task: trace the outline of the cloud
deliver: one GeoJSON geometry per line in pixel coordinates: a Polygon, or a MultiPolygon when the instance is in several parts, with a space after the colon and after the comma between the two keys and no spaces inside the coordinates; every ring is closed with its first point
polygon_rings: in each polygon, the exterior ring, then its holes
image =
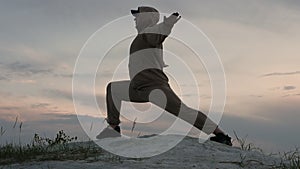
{"type": "Polygon", "coordinates": [[[73,77],[73,73],[54,73],[53,76],[56,77],[68,78],[72,78],[73,77]]]}
{"type": "MultiPolygon", "coordinates": [[[[91,95],[88,93],[80,92],[82,93],[75,93],[77,94],[77,98],[81,98],[79,99],[83,102],[81,103],[88,106],[95,102],[94,98],[96,97],[97,102],[100,107],[103,108],[105,107],[106,101],[105,103],[106,98],[104,95],[100,94],[91,95]]],[[[46,96],[57,99],[58,98],[66,99],[66,100],[74,102],[73,101],[73,95],[71,91],[56,89],[45,89],[41,92],[46,96]]]]}
{"type": "Polygon", "coordinates": [[[251,97],[262,98],[264,96],[262,95],[248,95],[251,97]]]}
{"type": "Polygon", "coordinates": [[[269,90],[273,91],[278,90],[280,90],[280,87],[271,87],[273,88],[269,88],[269,90]]]}
{"type": "Polygon", "coordinates": [[[32,109],[37,108],[45,108],[51,105],[48,103],[38,103],[36,104],[31,104],[31,108],[34,108],[32,109]]]}
{"type": "Polygon", "coordinates": [[[6,76],[2,75],[0,75],[0,81],[7,81],[8,79],[6,76]]]}
{"type": "Polygon", "coordinates": [[[0,97],[2,98],[6,98],[11,96],[13,94],[9,91],[0,91],[0,97]]]}
{"type": "Polygon", "coordinates": [[[8,80],[10,81],[22,77],[20,78],[27,77],[25,78],[36,76],[43,76],[53,74],[53,69],[49,68],[41,68],[40,66],[36,65],[29,64],[24,62],[16,61],[11,63],[6,64],[2,64],[0,65],[0,69],[2,74],[0,78],[0,79],[4,80],[8,80]]]}
{"type": "Polygon", "coordinates": [[[41,68],[37,68],[35,65],[24,63],[17,61],[12,63],[11,63],[6,66],[6,68],[10,70],[15,73],[21,73],[27,75],[25,74],[30,74],[32,75],[37,74],[41,74],[39,73],[45,74],[45,73],[47,74],[53,71],[50,69],[41,68]]]}
{"type": "Polygon", "coordinates": [[[5,111],[18,110],[20,109],[20,107],[14,106],[1,106],[0,108],[0,112],[1,110],[5,111]]]}
{"type": "Polygon", "coordinates": [[[283,98],[292,96],[290,94],[285,94],[287,95],[280,96],[283,98]]]}
{"type": "Polygon", "coordinates": [[[280,97],[286,98],[287,97],[300,96],[300,93],[295,93],[297,94],[287,94],[280,97]]]}
{"type": "Polygon", "coordinates": [[[261,75],[261,77],[278,76],[283,76],[292,75],[296,75],[300,74],[300,71],[295,71],[293,72],[275,72],[261,75]]]}
{"type": "Polygon", "coordinates": [[[294,86],[285,86],[284,85],[283,90],[293,90],[297,88],[294,86]]]}
{"type": "Polygon", "coordinates": [[[73,100],[72,97],[72,93],[70,91],[55,89],[45,89],[41,92],[45,95],[52,98],[61,98],[72,101],[73,100]]]}
{"type": "Polygon", "coordinates": [[[50,65],[30,64],[25,62],[15,61],[15,62],[4,64],[0,64],[0,70],[2,74],[1,76],[0,74],[0,81],[14,81],[19,83],[28,84],[36,83],[37,81],[36,80],[28,79],[29,78],[40,77],[44,77],[65,78],[71,78],[73,77],[73,73],[65,73],[57,72],[55,68],[54,67],[50,67],[50,65]],[[23,78],[26,77],[26,79],[23,78]]]}

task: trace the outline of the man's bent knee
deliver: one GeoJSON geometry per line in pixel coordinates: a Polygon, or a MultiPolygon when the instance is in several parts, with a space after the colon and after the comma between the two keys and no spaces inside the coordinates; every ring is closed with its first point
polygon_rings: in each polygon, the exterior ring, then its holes
{"type": "Polygon", "coordinates": [[[109,92],[111,92],[112,81],[111,83],[110,81],[106,87],[107,94],[109,92]]]}

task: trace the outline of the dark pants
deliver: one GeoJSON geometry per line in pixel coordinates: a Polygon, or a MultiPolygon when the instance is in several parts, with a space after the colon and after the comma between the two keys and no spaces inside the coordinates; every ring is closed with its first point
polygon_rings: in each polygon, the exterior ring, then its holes
{"type": "Polygon", "coordinates": [[[167,81],[158,84],[154,84],[148,85],[141,87],[132,81],[118,81],[112,82],[107,85],[106,93],[107,113],[107,120],[109,124],[114,125],[119,125],[120,121],[119,117],[120,117],[121,102],[124,101],[138,102],[142,103],[146,102],[150,102],[160,107],[170,113],[186,121],[207,134],[211,134],[218,126],[202,112],[191,108],[185,105],[181,100],[174,92],[170,87],[167,81]]]}

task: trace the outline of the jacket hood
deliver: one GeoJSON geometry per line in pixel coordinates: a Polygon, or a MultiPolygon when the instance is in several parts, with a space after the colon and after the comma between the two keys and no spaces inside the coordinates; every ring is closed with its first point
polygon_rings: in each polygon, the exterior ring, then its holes
{"type": "Polygon", "coordinates": [[[139,17],[139,21],[136,28],[137,28],[138,32],[139,32],[145,29],[145,28],[153,26],[158,23],[160,15],[158,11],[154,8],[153,7],[141,6],[140,8],[139,6],[137,10],[131,10],[132,15],[135,17],[139,17]]]}

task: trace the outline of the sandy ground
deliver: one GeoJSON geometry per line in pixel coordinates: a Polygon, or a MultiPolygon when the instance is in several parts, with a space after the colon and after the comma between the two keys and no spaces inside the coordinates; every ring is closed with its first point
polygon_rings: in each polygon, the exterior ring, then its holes
{"type": "MultiPolygon", "coordinates": [[[[130,169],[135,168],[142,168],[147,169],[158,168],[163,169],[168,168],[177,169],[190,168],[213,169],[235,169],[239,168],[252,169],[261,169],[272,168],[270,167],[281,162],[277,158],[265,155],[256,151],[243,151],[236,147],[231,147],[208,141],[204,143],[200,144],[197,138],[185,137],[180,143],[170,150],[162,154],[146,158],[128,158],[116,156],[109,153],[103,153],[96,158],[92,157],[85,160],[71,161],[54,161],[28,162],[20,164],[13,164],[4,166],[0,166],[0,168],[7,169],[14,168],[33,169],[75,169],[79,168],[82,169],[86,168],[90,169],[109,168],[111,169],[120,168],[130,169]]],[[[132,139],[123,139],[119,138],[111,139],[105,139],[97,142],[100,144],[107,146],[113,146],[112,150],[121,150],[130,149],[129,153],[135,152],[137,150],[144,148],[148,143],[152,145],[156,144],[157,149],[149,147],[145,152],[148,152],[147,156],[161,148],[164,145],[155,141],[158,137],[154,138],[145,138],[146,142],[140,142],[138,138],[132,139]]],[[[172,142],[172,140],[176,140],[177,136],[159,136],[160,139],[172,142]]],[[[75,143],[78,144],[85,144],[83,143],[75,143]]]]}

